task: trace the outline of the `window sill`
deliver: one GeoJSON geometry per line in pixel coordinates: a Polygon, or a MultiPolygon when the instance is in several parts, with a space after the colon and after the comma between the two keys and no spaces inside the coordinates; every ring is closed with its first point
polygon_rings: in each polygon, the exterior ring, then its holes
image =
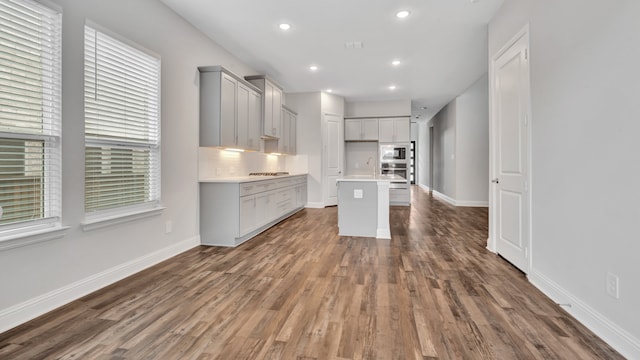
{"type": "Polygon", "coordinates": [[[90,231],[101,228],[116,225],[158,215],[166,208],[158,205],[158,207],[133,211],[111,215],[107,215],[92,217],[90,217],[83,222],[81,224],[83,231],[90,231]]]}
{"type": "Polygon", "coordinates": [[[0,251],[3,251],[16,248],[38,243],[52,240],[64,237],[67,231],[71,227],[67,226],[50,226],[52,227],[42,228],[35,230],[27,231],[6,236],[0,236],[0,251]]]}

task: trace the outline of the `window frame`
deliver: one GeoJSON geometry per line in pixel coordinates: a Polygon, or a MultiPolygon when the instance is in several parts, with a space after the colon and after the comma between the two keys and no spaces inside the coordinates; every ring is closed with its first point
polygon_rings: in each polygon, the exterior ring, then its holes
{"type": "MultiPolygon", "coordinates": [[[[43,203],[41,218],[20,220],[0,225],[0,250],[22,246],[26,244],[48,240],[62,236],[60,232],[69,228],[62,225],[62,95],[62,8],[47,1],[21,0],[13,0],[19,6],[41,13],[45,18],[42,23],[49,25],[40,27],[40,34],[46,34],[46,38],[40,37],[47,46],[51,46],[54,50],[40,54],[39,61],[43,64],[42,76],[49,77],[49,81],[41,80],[43,92],[41,97],[42,117],[40,123],[42,127],[39,133],[27,130],[21,131],[7,127],[0,129],[0,138],[9,142],[17,140],[24,142],[24,171],[27,171],[27,142],[42,142],[42,163],[41,167],[42,177],[42,194],[40,198],[43,203]],[[31,237],[27,241],[24,237],[31,237]]],[[[20,27],[18,31],[29,34],[29,28],[20,27]]]]}
{"type": "MultiPolygon", "coordinates": [[[[154,58],[158,61],[157,86],[156,132],[157,132],[155,145],[145,144],[127,141],[94,138],[88,140],[86,130],[84,134],[85,168],[87,164],[87,149],[91,147],[103,147],[124,148],[135,150],[148,149],[154,158],[154,171],[149,170],[149,176],[155,178],[148,180],[154,182],[155,195],[148,201],[140,203],[95,210],[87,211],[86,206],[86,184],[87,178],[86,167],[84,175],[85,182],[84,207],[84,221],[81,223],[83,230],[87,231],[159,214],[164,208],[161,202],[162,197],[161,186],[161,96],[162,89],[161,78],[161,57],[155,53],[126,38],[119,35],[89,20],[85,20],[83,32],[86,36],[87,27],[91,30],[104,35],[120,43],[146,55],[154,58]]],[[[86,95],[87,89],[83,90],[84,102],[84,124],[87,125],[87,104],[86,95]]],[[[87,61],[87,44],[85,39],[84,46],[84,60],[87,61]]],[[[86,77],[83,82],[86,88],[86,77]]],[[[97,68],[97,63],[93,65],[97,68]]]]}

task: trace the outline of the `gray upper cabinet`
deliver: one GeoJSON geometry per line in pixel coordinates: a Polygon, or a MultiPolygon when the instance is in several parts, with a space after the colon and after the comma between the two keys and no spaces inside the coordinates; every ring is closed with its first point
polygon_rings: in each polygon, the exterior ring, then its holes
{"type": "Polygon", "coordinates": [[[410,142],[410,117],[401,117],[399,118],[383,118],[379,119],[379,142],[410,142]]]}
{"type": "Polygon", "coordinates": [[[379,130],[378,119],[376,118],[362,118],[360,119],[345,119],[345,141],[378,141],[379,130]]]}
{"type": "Polygon", "coordinates": [[[200,146],[210,146],[230,148],[238,148],[248,150],[260,150],[261,90],[220,66],[209,66],[207,67],[199,67],[200,75],[200,146]]]}
{"type": "Polygon", "coordinates": [[[282,103],[282,96],[283,92],[282,88],[273,81],[264,75],[257,75],[253,76],[246,76],[245,79],[263,91],[263,99],[262,110],[263,114],[262,119],[262,135],[269,138],[280,138],[282,135],[281,131],[282,103]]]}
{"type": "Polygon", "coordinates": [[[296,129],[297,113],[283,105],[282,108],[281,136],[279,140],[279,149],[281,153],[293,155],[296,153],[296,129]]]}

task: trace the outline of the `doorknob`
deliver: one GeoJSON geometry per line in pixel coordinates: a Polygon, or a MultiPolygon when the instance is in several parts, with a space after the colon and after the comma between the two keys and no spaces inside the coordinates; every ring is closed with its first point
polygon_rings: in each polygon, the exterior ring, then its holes
{"type": "Polygon", "coordinates": [[[491,182],[494,183],[498,184],[499,183],[499,179],[497,178],[493,179],[492,178],[491,182]]]}

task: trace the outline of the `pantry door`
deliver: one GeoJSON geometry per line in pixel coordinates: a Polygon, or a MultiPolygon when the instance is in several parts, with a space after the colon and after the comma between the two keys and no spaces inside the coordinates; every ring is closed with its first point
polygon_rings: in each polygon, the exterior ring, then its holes
{"type": "Polygon", "coordinates": [[[530,258],[530,182],[529,148],[530,112],[529,49],[528,29],[525,29],[493,59],[492,65],[493,97],[493,150],[492,207],[491,211],[495,227],[491,233],[495,238],[495,251],[526,274],[529,270],[530,258]]]}
{"type": "Polygon", "coordinates": [[[344,151],[343,128],[343,117],[339,115],[325,113],[323,116],[323,162],[324,171],[323,182],[324,189],[323,193],[324,197],[324,206],[330,206],[337,205],[337,179],[342,176],[343,168],[343,163],[342,159],[344,151]]]}

